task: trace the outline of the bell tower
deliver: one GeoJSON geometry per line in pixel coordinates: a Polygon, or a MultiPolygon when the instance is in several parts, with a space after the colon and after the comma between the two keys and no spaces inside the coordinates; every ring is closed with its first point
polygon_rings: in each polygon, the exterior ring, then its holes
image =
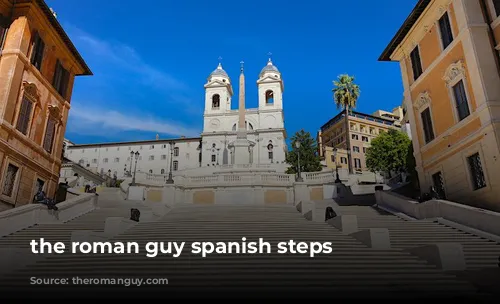
{"type": "MultiPolygon", "coordinates": [[[[232,86],[230,80],[229,76],[223,68],[220,61],[217,67],[208,77],[207,82],[204,86],[205,90],[205,114],[215,114],[227,112],[231,109],[231,98],[233,94],[232,86]]],[[[218,60],[221,60],[220,56],[218,60]]]]}
{"type": "Polygon", "coordinates": [[[283,101],[282,96],[284,89],[283,81],[281,77],[281,74],[276,66],[272,63],[271,53],[269,53],[269,58],[267,64],[261,71],[257,82],[258,88],[259,110],[272,109],[283,109],[283,101]]]}

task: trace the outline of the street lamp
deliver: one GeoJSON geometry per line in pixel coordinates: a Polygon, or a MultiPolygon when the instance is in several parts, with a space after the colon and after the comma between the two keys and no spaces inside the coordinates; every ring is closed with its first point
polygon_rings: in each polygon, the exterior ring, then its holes
{"type": "Polygon", "coordinates": [[[300,153],[299,149],[301,145],[299,141],[297,141],[295,142],[295,146],[297,149],[297,164],[298,174],[296,180],[298,182],[303,182],[303,180],[301,176],[300,161],[300,153]]]}
{"type": "Polygon", "coordinates": [[[166,182],[168,184],[173,184],[174,182],[172,174],[173,160],[173,151],[175,146],[175,142],[173,141],[171,141],[170,144],[170,154],[171,152],[170,163],[169,174],[168,178],[166,182]]]}
{"type": "Polygon", "coordinates": [[[337,158],[337,148],[334,148],[333,151],[335,166],[336,176],[335,183],[341,183],[341,181],[339,177],[338,167],[337,158]]]}
{"type": "Polygon", "coordinates": [[[139,158],[140,154],[139,151],[137,151],[134,153],[133,154],[133,150],[130,154],[135,156],[135,165],[133,175],[132,181],[132,185],[135,185],[136,175],[137,166],[137,162],[139,158]]]}
{"type": "Polygon", "coordinates": [[[134,151],[131,151],[130,154],[130,165],[128,173],[130,177],[131,175],[132,177],[132,163],[134,156],[134,151]]]}

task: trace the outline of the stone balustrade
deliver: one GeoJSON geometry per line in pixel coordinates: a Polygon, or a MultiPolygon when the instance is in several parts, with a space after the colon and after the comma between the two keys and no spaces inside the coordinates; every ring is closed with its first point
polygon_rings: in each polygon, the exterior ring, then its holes
{"type": "MultiPolygon", "coordinates": [[[[246,173],[229,173],[211,174],[195,176],[190,176],[178,175],[173,177],[176,185],[187,188],[202,186],[221,186],[262,185],[291,186],[295,182],[296,174],[274,173],[265,173],[252,172],[246,173]]],[[[336,174],[332,171],[323,171],[321,172],[306,172],[302,173],[303,183],[308,184],[322,184],[334,182],[336,174]]],[[[153,186],[161,186],[165,185],[168,179],[168,174],[152,174],[144,172],[136,172],[136,183],[153,186]]]]}

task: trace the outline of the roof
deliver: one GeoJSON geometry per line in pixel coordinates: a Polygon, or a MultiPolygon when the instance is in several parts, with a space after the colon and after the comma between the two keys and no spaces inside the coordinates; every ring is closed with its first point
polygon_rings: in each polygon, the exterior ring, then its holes
{"type": "Polygon", "coordinates": [[[150,144],[155,144],[168,143],[174,141],[174,142],[193,141],[200,141],[202,137],[194,137],[188,138],[184,137],[186,138],[181,138],[150,140],[137,141],[119,142],[100,143],[82,144],[75,144],[71,146],[67,147],[67,149],[85,148],[90,147],[112,146],[121,145],[127,145],[150,144]]]}
{"type": "Polygon", "coordinates": [[[391,61],[390,57],[403,40],[407,35],[413,26],[428,6],[432,0],[419,0],[414,8],[403,24],[392,39],[389,44],[380,56],[378,60],[381,61],[391,61]]]}
{"type": "Polygon", "coordinates": [[[64,30],[56,18],[51,11],[49,6],[45,2],[44,0],[18,0],[16,1],[10,0],[11,3],[33,3],[33,2],[37,3],[40,8],[50,23],[52,25],[72,54],[83,68],[84,72],[76,75],[77,76],[90,75],[94,75],[90,69],[64,30]]]}
{"type": "MultiPolygon", "coordinates": [[[[360,112],[349,110],[349,116],[363,116],[362,119],[364,119],[389,125],[393,125],[395,121],[393,120],[388,119],[367,114],[360,112]]],[[[343,109],[341,112],[331,119],[320,128],[322,132],[324,131],[333,125],[337,124],[344,116],[345,112],[343,109]]]]}

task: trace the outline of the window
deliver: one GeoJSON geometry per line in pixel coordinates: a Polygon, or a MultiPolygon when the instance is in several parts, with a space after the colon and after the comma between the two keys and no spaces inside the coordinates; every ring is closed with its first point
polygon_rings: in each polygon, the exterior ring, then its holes
{"type": "Polygon", "coordinates": [[[150,147],[150,151],[152,149],[154,149],[154,145],[151,145],[150,147]]]}
{"type": "Polygon", "coordinates": [[[343,157],[341,157],[341,164],[347,164],[347,158],[343,157]]]}
{"type": "Polygon", "coordinates": [[[410,53],[410,57],[411,61],[414,80],[417,80],[419,76],[423,73],[419,51],[419,47],[418,46],[410,53]]]}
{"type": "Polygon", "coordinates": [[[105,163],[109,162],[108,161],[108,158],[104,158],[103,161],[105,163]]]}
{"type": "Polygon", "coordinates": [[[474,190],[478,190],[482,188],[486,187],[486,182],[481,162],[479,153],[475,153],[467,158],[467,159],[469,166],[471,178],[474,190]]]}
{"type": "Polygon", "coordinates": [[[149,173],[152,174],[153,172],[152,168],[151,170],[150,168],[149,173]]]}
{"type": "Polygon", "coordinates": [[[53,81],[53,86],[60,95],[65,99],[66,99],[66,94],[68,86],[69,78],[69,72],[65,69],[64,68],[59,60],[57,60],[55,70],[53,81]]]}
{"type": "Polygon", "coordinates": [[[360,150],[358,146],[353,146],[353,151],[359,153],[360,151],[360,150]]]}
{"type": "Polygon", "coordinates": [[[367,149],[366,151],[366,147],[363,147],[363,153],[366,153],[367,149]]]}
{"type": "Polygon", "coordinates": [[[30,60],[33,65],[39,70],[41,69],[44,51],[45,45],[44,41],[40,37],[38,32],[36,32],[33,39],[32,49],[31,60],[30,60]]]}
{"type": "Polygon", "coordinates": [[[438,21],[440,30],[441,38],[443,49],[446,49],[449,44],[453,41],[453,36],[449,18],[447,11],[438,21]]]}
{"type": "Polygon", "coordinates": [[[165,169],[161,169],[161,173],[160,171],[161,174],[165,174],[165,169]]]}
{"type": "Polygon", "coordinates": [[[173,151],[174,151],[174,156],[179,156],[179,148],[177,147],[175,147],[173,151]]]}
{"type": "Polygon", "coordinates": [[[434,134],[431,116],[430,110],[431,109],[427,108],[425,110],[421,112],[421,118],[423,127],[425,144],[426,143],[428,143],[434,139],[434,134]]]}
{"type": "Polygon", "coordinates": [[[356,169],[360,169],[361,167],[361,160],[357,158],[354,158],[355,167],[356,169]]]}
{"type": "Polygon", "coordinates": [[[335,162],[335,156],[333,155],[331,155],[331,162],[335,162]]]}
{"type": "Polygon", "coordinates": [[[218,109],[220,106],[220,95],[218,94],[216,94],[212,96],[212,108],[214,109],[218,109]]]}
{"type": "Polygon", "coordinates": [[[164,160],[166,160],[166,155],[161,155],[161,159],[164,160]]]}
{"type": "Polygon", "coordinates": [[[166,144],[164,144],[163,146],[162,144],[162,149],[166,148],[166,144]]]}
{"type": "Polygon", "coordinates": [[[273,104],[274,102],[274,94],[272,90],[268,90],[267,92],[266,90],[265,96],[266,104],[273,104]]]}
{"type": "Polygon", "coordinates": [[[494,9],[495,9],[496,16],[500,16],[500,0],[493,0],[494,9]]]}
{"type": "Polygon", "coordinates": [[[212,162],[216,162],[216,155],[214,154],[211,155],[211,160],[212,162]]]}
{"type": "Polygon", "coordinates": [[[7,32],[7,18],[0,14],[0,48],[3,44],[3,41],[7,32]]]}
{"type": "Polygon", "coordinates": [[[45,182],[46,181],[44,181],[39,178],[37,178],[35,186],[36,187],[35,190],[37,193],[39,190],[43,190],[45,182]]]}
{"type": "Polygon", "coordinates": [[[117,157],[115,159],[114,157],[114,162],[117,163],[121,160],[117,157]]]}
{"type": "Polygon", "coordinates": [[[154,160],[154,156],[152,154],[150,157],[149,155],[149,160],[152,161],[154,160]]]}
{"type": "Polygon", "coordinates": [[[178,169],[178,161],[174,161],[173,164],[173,171],[177,171],[178,169]]]}
{"type": "Polygon", "coordinates": [[[441,172],[438,172],[432,175],[432,180],[434,188],[440,199],[446,199],[443,177],[441,172]]]}
{"type": "Polygon", "coordinates": [[[270,151],[268,153],[268,158],[271,160],[273,160],[273,153],[274,152],[270,151]]]}
{"type": "Polygon", "coordinates": [[[56,123],[55,119],[49,117],[46,128],[44,141],[43,146],[43,148],[49,153],[53,152],[52,151],[53,145],[55,135],[56,123]]]}
{"type": "Polygon", "coordinates": [[[464,85],[463,80],[460,80],[457,84],[453,86],[453,92],[458,116],[458,120],[460,121],[464,119],[470,115],[470,110],[468,104],[467,98],[464,85]]]}
{"type": "Polygon", "coordinates": [[[19,169],[18,167],[14,165],[9,163],[7,169],[3,184],[2,194],[8,197],[12,197],[14,193],[14,188],[17,176],[19,169]]]}
{"type": "Polygon", "coordinates": [[[368,142],[369,141],[368,137],[364,136],[362,136],[362,141],[364,142],[368,142]]]}
{"type": "Polygon", "coordinates": [[[20,109],[19,112],[17,124],[16,129],[18,130],[25,135],[27,135],[30,120],[33,106],[33,102],[30,100],[25,96],[23,96],[20,109]]]}
{"type": "Polygon", "coordinates": [[[358,140],[359,139],[358,135],[354,134],[352,134],[352,139],[354,140],[358,140]]]}
{"type": "Polygon", "coordinates": [[[97,159],[92,159],[92,163],[95,163],[93,164],[97,163],[97,159]]]}

